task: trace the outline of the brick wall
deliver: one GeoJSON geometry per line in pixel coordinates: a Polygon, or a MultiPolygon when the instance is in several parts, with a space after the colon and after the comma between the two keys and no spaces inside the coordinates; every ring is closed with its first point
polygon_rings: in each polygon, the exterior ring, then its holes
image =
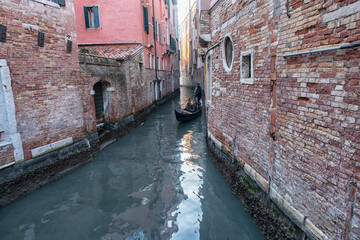
{"type": "Polygon", "coordinates": [[[233,5],[231,1],[221,0],[209,11],[212,33],[212,42],[207,46],[213,46],[227,35],[231,36],[234,44],[234,62],[231,72],[226,72],[223,66],[222,43],[210,52],[212,60],[212,100],[208,107],[209,134],[225,152],[232,155],[233,141],[236,136],[236,158],[247,169],[252,169],[249,173],[260,179],[258,182],[273,198],[309,236],[321,239],[356,239],[360,238],[359,227],[359,200],[360,174],[359,176],[360,144],[359,83],[360,47],[358,47],[285,57],[284,54],[335,47],[359,42],[360,16],[360,1],[289,1],[288,7],[285,1],[236,1],[233,5]],[[241,54],[247,51],[253,52],[253,82],[241,81],[241,54]]]}
{"type": "Polygon", "coordinates": [[[14,149],[12,144],[8,144],[10,145],[0,146],[0,166],[2,166],[8,164],[12,162],[14,162],[14,149]]]}
{"type": "MultiPolygon", "coordinates": [[[[308,217],[331,239],[355,239],[359,237],[359,231],[350,231],[354,226],[352,207],[359,208],[350,195],[352,191],[358,191],[360,177],[359,172],[359,166],[355,163],[360,161],[359,100],[359,76],[360,47],[341,50],[328,51],[285,58],[278,57],[277,73],[278,72],[276,124],[278,140],[275,145],[274,184],[281,195],[288,196],[288,200],[303,214],[308,217]],[[358,237],[351,238],[350,235],[358,237]]],[[[319,49],[337,46],[339,44],[348,44],[360,40],[359,36],[360,16],[358,12],[353,14],[347,9],[359,7],[358,5],[350,5],[355,1],[292,1],[289,10],[290,18],[284,17],[281,22],[277,54],[305,51],[315,47],[319,49]],[[341,7],[347,11],[346,15],[340,12],[341,7]]]]}
{"type": "Polygon", "coordinates": [[[66,52],[66,40],[70,39],[73,43],[76,43],[75,20],[72,0],[66,0],[66,6],[62,7],[52,3],[44,4],[32,0],[26,1],[15,1],[0,0],[0,24],[7,26],[7,37],[6,42],[0,42],[0,59],[6,59],[10,70],[15,103],[17,124],[23,143],[25,159],[31,158],[30,150],[38,147],[70,137],[76,140],[85,137],[84,120],[82,79],[80,75],[77,57],[78,53],[77,44],[73,44],[71,53],[66,52]],[[37,45],[38,31],[43,32],[45,36],[44,48],[37,45]]]}
{"type": "MultiPolygon", "coordinates": [[[[108,87],[115,88],[111,93],[111,100],[109,112],[109,121],[114,123],[132,114],[134,114],[150,106],[155,101],[154,90],[155,70],[146,68],[143,64],[139,64],[139,62],[144,62],[144,55],[141,53],[131,59],[123,62],[119,62],[113,59],[99,57],[82,54],[79,55],[80,66],[83,72],[86,76],[86,93],[88,105],[88,126],[96,128],[94,100],[90,93],[96,83],[100,81],[106,83],[108,87]]],[[[162,97],[172,93],[171,75],[171,71],[157,71],[158,78],[162,83],[162,97]]],[[[179,88],[179,76],[178,72],[174,71],[173,79],[174,83],[174,91],[179,88]]]]}

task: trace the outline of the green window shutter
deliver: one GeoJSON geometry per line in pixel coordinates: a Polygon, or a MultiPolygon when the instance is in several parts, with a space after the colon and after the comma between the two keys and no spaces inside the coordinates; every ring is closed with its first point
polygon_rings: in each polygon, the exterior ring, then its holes
{"type": "Polygon", "coordinates": [[[154,17],[152,17],[153,29],[153,35],[155,40],[156,34],[155,27],[156,29],[155,25],[155,21],[154,17]]]}
{"type": "Polygon", "coordinates": [[[148,10],[147,8],[143,6],[143,10],[144,26],[144,30],[148,35],[149,31],[148,16],[148,10]]]}
{"type": "Polygon", "coordinates": [[[158,31],[157,33],[158,29],[158,26],[157,28],[158,24],[156,20],[155,23],[155,30],[154,28],[155,38],[157,42],[158,40],[158,31]]]}
{"type": "Polygon", "coordinates": [[[65,6],[65,0],[58,0],[58,4],[61,6],[65,6]]]}
{"type": "Polygon", "coordinates": [[[99,15],[98,6],[93,6],[94,16],[94,24],[95,26],[93,27],[97,28],[100,28],[99,19],[99,15]]]}
{"type": "Polygon", "coordinates": [[[51,0],[51,1],[60,5],[61,6],[65,6],[65,0],[51,0]]]}
{"type": "Polygon", "coordinates": [[[84,14],[85,24],[86,28],[89,28],[90,27],[89,22],[89,18],[88,13],[89,13],[88,9],[89,8],[84,6],[84,14]]]}

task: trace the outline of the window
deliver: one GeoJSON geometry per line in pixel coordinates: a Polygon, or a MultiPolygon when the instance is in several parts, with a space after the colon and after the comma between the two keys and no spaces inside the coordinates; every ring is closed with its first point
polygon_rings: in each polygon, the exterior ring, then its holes
{"type": "Polygon", "coordinates": [[[57,3],[61,6],[65,6],[65,0],[51,0],[52,2],[57,3]]]}
{"type": "Polygon", "coordinates": [[[175,9],[173,9],[173,19],[172,17],[173,21],[173,25],[174,29],[176,25],[176,21],[175,18],[176,20],[175,13],[175,9]]]}
{"type": "Polygon", "coordinates": [[[162,70],[164,70],[165,66],[164,62],[164,58],[162,58],[162,70]]]}
{"type": "Polygon", "coordinates": [[[39,31],[38,32],[38,46],[43,47],[44,47],[45,37],[44,33],[39,31]]]}
{"type": "Polygon", "coordinates": [[[156,30],[155,19],[156,18],[152,17],[152,21],[153,31],[154,39],[156,39],[156,30]]]}
{"type": "Polygon", "coordinates": [[[148,35],[149,33],[149,29],[148,14],[148,10],[144,5],[143,7],[143,16],[144,26],[144,30],[148,35]]]}
{"type": "Polygon", "coordinates": [[[158,68],[156,69],[160,70],[160,60],[158,56],[157,59],[157,66],[158,68]]]}
{"type": "Polygon", "coordinates": [[[252,77],[251,70],[251,55],[247,55],[242,57],[242,77],[245,78],[250,78],[252,77]]]}
{"type": "Polygon", "coordinates": [[[156,64],[155,61],[155,57],[156,56],[152,55],[152,62],[153,64],[152,65],[154,70],[156,65],[154,64],[156,64]]]}
{"type": "Polygon", "coordinates": [[[151,63],[152,59],[151,58],[151,54],[149,52],[149,68],[152,68],[152,64],[151,63]]]}
{"type": "Polygon", "coordinates": [[[246,84],[254,84],[253,67],[253,54],[251,50],[249,50],[241,52],[240,61],[240,82],[246,84]]]}
{"type": "Polygon", "coordinates": [[[158,25],[157,21],[155,21],[154,32],[156,41],[160,41],[158,39],[158,34],[157,33],[158,29],[158,25]]]}
{"type": "Polygon", "coordinates": [[[159,34],[159,41],[161,45],[161,24],[158,24],[159,34]]]}
{"type": "Polygon", "coordinates": [[[99,14],[98,7],[96,6],[91,6],[87,7],[84,7],[84,11],[85,23],[86,28],[100,28],[99,19],[99,14]]]}
{"type": "Polygon", "coordinates": [[[6,26],[0,24],[0,42],[6,42],[6,38],[7,28],[6,26]]]}
{"type": "Polygon", "coordinates": [[[226,72],[230,72],[232,68],[233,62],[233,57],[234,53],[233,48],[233,44],[232,40],[230,36],[226,36],[224,39],[223,46],[223,65],[226,72]]]}
{"type": "Polygon", "coordinates": [[[168,32],[168,27],[166,24],[166,42],[169,46],[170,42],[169,37],[169,32],[168,34],[169,30],[168,32]]]}

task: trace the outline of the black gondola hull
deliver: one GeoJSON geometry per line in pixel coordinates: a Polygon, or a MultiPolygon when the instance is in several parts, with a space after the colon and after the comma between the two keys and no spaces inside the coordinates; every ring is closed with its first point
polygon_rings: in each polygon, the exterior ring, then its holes
{"type": "Polygon", "coordinates": [[[200,116],[201,114],[201,108],[199,108],[196,112],[190,113],[185,113],[179,112],[176,110],[175,109],[175,114],[177,121],[184,122],[192,120],[200,116]]]}

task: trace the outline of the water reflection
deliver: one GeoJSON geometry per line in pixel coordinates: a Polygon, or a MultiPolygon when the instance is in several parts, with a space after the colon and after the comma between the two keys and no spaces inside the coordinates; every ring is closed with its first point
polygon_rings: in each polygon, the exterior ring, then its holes
{"type": "Polygon", "coordinates": [[[181,140],[181,145],[180,149],[181,151],[180,157],[182,162],[181,167],[182,174],[180,177],[180,183],[186,198],[182,200],[177,209],[173,213],[173,215],[177,214],[177,221],[175,222],[178,227],[178,231],[173,235],[171,239],[200,239],[200,223],[202,220],[201,200],[203,197],[200,192],[203,182],[203,168],[196,164],[193,160],[201,158],[200,156],[193,153],[195,151],[191,148],[191,144],[193,136],[193,131],[189,130],[187,134],[185,134],[181,140]]]}
{"type": "MultiPolygon", "coordinates": [[[[59,240],[76,240],[80,239],[95,240],[153,240],[182,239],[197,240],[238,239],[247,240],[264,239],[252,219],[246,212],[238,199],[234,196],[209,159],[205,141],[206,125],[204,118],[199,118],[187,123],[179,124],[174,117],[174,106],[179,103],[179,98],[174,101],[161,107],[149,120],[126,136],[106,147],[97,155],[91,163],[5,207],[0,210],[0,240],[7,240],[59,240]]],[[[185,99],[192,96],[192,90],[186,90],[181,92],[181,98],[185,99]]]]}

